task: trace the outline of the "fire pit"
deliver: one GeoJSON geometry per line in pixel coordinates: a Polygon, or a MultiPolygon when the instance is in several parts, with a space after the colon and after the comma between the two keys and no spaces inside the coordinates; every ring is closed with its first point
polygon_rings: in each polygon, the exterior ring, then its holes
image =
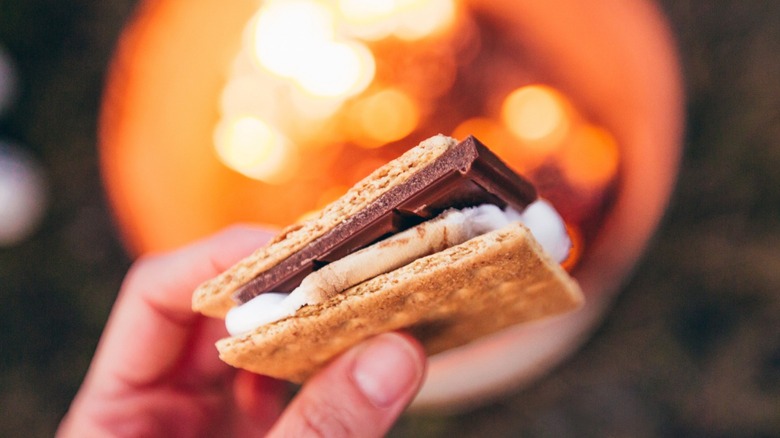
{"type": "Polygon", "coordinates": [[[662,213],[676,172],[681,121],[679,81],[672,46],[661,18],[653,8],[641,1],[611,6],[584,4],[571,0],[544,2],[417,0],[367,2],[342,0],[237,1],[227,8],[217,0],[144,2],[120,42],[105,97],[101,128],[101,154],[106,186],[128,248],[135,253],[172,248],[235,222],[252,221],[283,226],[304,217],[334,199],[371,170],[432,134],[443,133],[459,138],[474,134],[519,172],[528,176],[563,215],[575,240],[576,256],[567,262],[587,293],[588,305],[578,314],[510,330],[469,346],[432,358],[430,376],[416,403],[427,406],[473,402],[520,385],[548,369],[581,342],[641,252],[662,213]]]}

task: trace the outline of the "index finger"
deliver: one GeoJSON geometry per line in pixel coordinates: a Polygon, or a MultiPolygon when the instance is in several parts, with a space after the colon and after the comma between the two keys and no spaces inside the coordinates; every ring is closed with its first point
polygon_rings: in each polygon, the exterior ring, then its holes
{"type": "MultiPolygon", "coordinates": [[[[130,386],[148,385],[168,376],[188,349],[198,349],[191,338],[198,335],[205,336],[198,324],[206,320],[191,310],[191,293],[198,284],[218,274],[268,240],[271,233],[258,228],[234,227],[175,252],[143,258],[135,264],[125,280],[101,340],[89,374],[89,381],[100,383],[99,387],[108,391],[120,391],[130,386]]],[[[215,363],[217,354],[211,354],[215,363]]]]}

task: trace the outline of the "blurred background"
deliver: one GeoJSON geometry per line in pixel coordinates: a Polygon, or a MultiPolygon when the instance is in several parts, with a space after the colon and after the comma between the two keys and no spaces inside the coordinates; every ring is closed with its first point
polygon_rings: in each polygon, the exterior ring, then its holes
{"type": "MultiPolygon", "coordinates": [[[[467,413],[450,416],[417,415],[404,417],[392,433],[398,436],[773,436],[780,434],[780,223],[780,80],[780,2],[756,1],[664,1],[658,3],[670,21],[679,45],[687,95],[685,153],[676,191],[659,233],[606,320],[581,351],[552,374],[518,394],[467,413]]],[[[131,17],[137,1],[111,0],[98,1],[0,0],[0,298],[0,436],[50,436],[81,382],[122,278],[132,258],[115,225],[100,173],[97,144],[98,115],[109,66],[120,32],[131,17]]]]}

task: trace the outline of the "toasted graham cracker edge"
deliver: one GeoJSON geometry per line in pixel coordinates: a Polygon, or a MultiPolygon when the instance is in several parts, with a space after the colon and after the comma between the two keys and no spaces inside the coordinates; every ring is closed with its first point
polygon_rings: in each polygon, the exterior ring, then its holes
{"type": "Polygon", "coordinates": [[[223,318],[227,311],[235,305],[231,297],[238,288],[261,273],[269,269],[338,225],[346,217],[354,215],[393,187],[402,183],[458,142],[454,139],[442,135],[438,135],[425,140],[396,159],[377,169],[350,189],[345,195],[329,205],[310,220],[287,227],[271,241],[218,276],[200,285],[193,293],[192,304],[193,310],[209,316],[223,318]]]}
{"type": "Polygon", "coordinates": [[[259,373],[300,383],[333,357],[366,338],[384,332],[407,328],[421,337],[428,353],[432,354],[467,343],[475,339],[518,323],[553,315],[577,308],[583,303],[583,297],[578,285],[558,264],[549,259],[527,229],[520,224],[515,224],[427,257],[391,272],[374,278],[352,288],[322,304],[303,308],[292,317],[264,326],[245,336],[223,339],[216,344],[222,360],[234,366],[259,373]]]}

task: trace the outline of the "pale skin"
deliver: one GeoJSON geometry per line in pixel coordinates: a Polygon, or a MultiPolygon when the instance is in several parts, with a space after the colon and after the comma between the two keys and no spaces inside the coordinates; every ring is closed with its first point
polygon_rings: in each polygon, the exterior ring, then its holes
{"type": "Polygon", "coordinates": [[[190,302],[192,290],[201,282],[218,274],[268,240],[271,236],[267,231],[246,227],[235,227],[175,252],[143,258],[136,263],[126,277],[86,377],[58,431],[60,437],[119,436],[280,436],[377,437],[385,435],[420,388],[425,373],[426,359],[420,344],[404,334],[388,333],[369,340],[342,355],[306,383],[288,404],[288,386],[282,382],[229,367],[218,359],[214,341],[227,335],[222,321],[204,317],[192,312],[190,302]]]}

